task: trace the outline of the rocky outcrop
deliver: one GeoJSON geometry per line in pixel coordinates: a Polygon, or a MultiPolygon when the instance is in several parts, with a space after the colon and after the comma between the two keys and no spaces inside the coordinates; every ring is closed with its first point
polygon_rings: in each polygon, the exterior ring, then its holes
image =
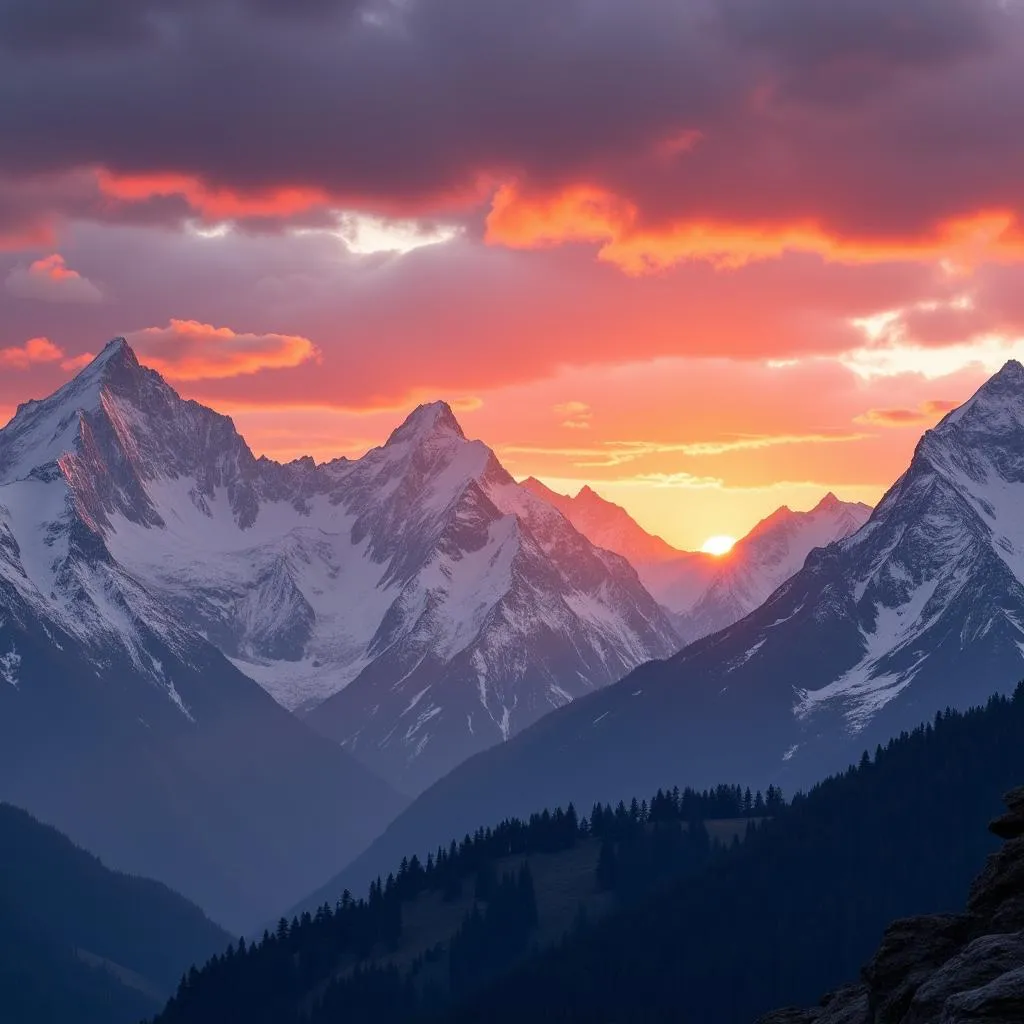
{"type": "Polygon", "coordinates": [[[818,1007],[810,1009],[786,1009],[772,1013],[760,1020],[759,1024],[862,1024],[868,1017],[868,995],[866,987],[862,985],[852,985],[840,989],[826,996],[818,1007]]]}
{"type": "Polygon", "coordinates": [[[1024,786],[1005,795],[1007,812],[989,825],[990,831],[1007,842],[991,857],[971,888],[964,914],[926,916],[903,919],[890,925],[874,958],[863,968],[861,982],[828,994],[817,1008],[781,1010],[761,1018],[758,1024],[1021,1024],[1024,1020],[1024,786]]]}

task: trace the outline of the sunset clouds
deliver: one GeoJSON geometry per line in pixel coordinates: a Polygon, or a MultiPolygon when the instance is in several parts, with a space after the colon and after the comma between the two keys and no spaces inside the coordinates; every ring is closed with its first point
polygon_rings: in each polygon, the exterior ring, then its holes
{"type": "Polygon", "coordinates": [[[62,350],[45,337],[38,337],[27,340],[23,345],[0,348],[0,366],[17,370],[26,370],[35,365],[55,362],[61,360],[64,354],[62,350]]]}
{"type": "Polygon", "coordinates": [[[554,413],[561,419],[561,424],[564,428],[576,430],[585,430],[590,428],[590,422],[592,415],[592,411],[586,403],[577,401],[571,401],[557,404],[553,408],[554,413]]]}
{"type": "MultiPolygon", "coordinates": [[[[451,0],[280,3],[94,0],[87,10],[8,0],[0,9],[0,88],[26,100],[0,110],[1,171],[12,179],[93,169],[96,193],[83,212],[98,218],[122,217],[135,205],[145,217],[279,221],[329,217],[332,209],[403,215],[474,217],[491,206],[493,238],[594,241],[628,268],[689,258],[742,259],[799,247],[850,258],[961,246],[981,217],[986,247],[1014,252],[1021,246],[1020,120],[1024,109],[1024,67],[1019,59],[1024,19],[1020,4],[988,0],[910,0],[896,12],[879,0],[839,0],[830,4],[712,0],[690,3],[530,0],[514,5],[451,0]]],[[[54,214],[83,200],[54,196],[54,214]]]]}
{"type": "Polygon", "coordinates": [[[8,292],[18,297],[52,302],[89,303],[102,301],[102,294],[99,288],[76,271],[68,267],[63,257],[56,253],[36,259],[26,267],[16,267],[7,277],[5,285],[8,292]]]}
{"type": "Polygon", "coordinates": [[[1024,352],[1024,5],[1014,0],[698,0],[519,0],[289,0],[0,0],[0,94],[18,99],[0,106],[0,351],[0,403],[5,409],[59,385],[73,362],[120,333],[179,388],[251,424],[253,445],[281,456],[342,454],[375,441],[415,402],[440,396],[461,401],[467,428],[495,444],[516,473],[603,483],[677,540],[697,534],[734,504],[748,519],[789,495],[796,504],[819,487],[863,499],[894,479],[918,434],[1009,356],[1024,352]]]}
{"type": "Polygon", "coordinates": [[[899,408],[893,409],[869,409],[857,420],[866,424],[890,427],[906,427],[931,426],[960,403],[949,400],[929,400],[912,409],[899,408]]]}
{"type": "Polygon", "coordinates": [[[218,327],[194,321],[172,319],[166,327],[151,327],[129,334],[127,339],[143,362],[152,367],[172,381],[214,380],[249,375],[265,370],[292,368],[319,357],[318,351],[309,339],[298,336],[238,333],[227,327],[218,327]]]}

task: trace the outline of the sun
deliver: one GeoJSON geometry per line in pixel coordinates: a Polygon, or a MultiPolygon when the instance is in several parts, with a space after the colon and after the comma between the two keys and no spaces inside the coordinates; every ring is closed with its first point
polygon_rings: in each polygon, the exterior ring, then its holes
{"type": "Polygon", "coordinates": [[[730,536],[722,535],[717,535],[709,538],[705,541],[701,549],[702,552],[718,557],[728,554],[736,543],[736,539],[730,536]]]}

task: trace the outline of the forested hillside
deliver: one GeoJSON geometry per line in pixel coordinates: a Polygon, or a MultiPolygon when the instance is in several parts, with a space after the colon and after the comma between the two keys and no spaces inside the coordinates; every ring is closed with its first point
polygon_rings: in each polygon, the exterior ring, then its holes
{"type": "Polygon", "coordinates": [[[425,1013],[465,1000],[534,951],[557,944],[564,935],[644,897],[666,881],[699,871],[746,832],[747,824],[783,808],[782,794],[774,788],[763,794],[723,785],[709,792],[660,791],[651,799],[613,807],[597,805],[582,819],[572,806],[479,830],[426,858],[403,859],[396,872],[372,884],[367,899],[355,900],[347,890],[334,902],[280,923],[255,946],[235,946],[186,978],[160,1024],[212,1024],[236,1013],[242,1021],[275,1024],[296,1019],[300,1009],[314,1022],[334,1021],[339,1013],[353,1019],[425,1013]]]}

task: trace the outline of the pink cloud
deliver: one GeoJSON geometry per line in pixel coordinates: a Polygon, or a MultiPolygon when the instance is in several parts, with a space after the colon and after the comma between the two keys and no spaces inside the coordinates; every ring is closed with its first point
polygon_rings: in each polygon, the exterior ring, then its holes
{"type": "Polygon", "coordinates": [[[914,408],[874,408],[855,418],[856,422],[885,427],[919,427],[933,424],[948,412],[956,408],[959,403],[951,400],[927,400],[914,408]]]}
{"type": "Polygon", "coordinates": [[[30,339],[20,346],[12,346],[0,349],[0,366],[7,367],[18,370],[27,370],[36,365],[58,362],[64,355],[63,350],[45,337],[36,337],[30,339]]]}
{"type": "Polygon", "coordinates": [[[240,333],[226,327],[218,327],[193,320],[171,319],[167,327],[151,327],[130,334],[127,339],[136,349],[141,360],[171,380],[182,381],[230,378],[255,374],[263,370],[294,368],[304,363],[320,360],[319,350],[309,339],[298,335],[240,333]]]}
{"type": "Polygon", "coordinates": [[[95,358],[94,353],[90,352],[86,352],[77,356],[64,359],[60,364],[62,369],[69,372],[75,373],[86,366],[95,358]]]}
{"type": "Polygon", "coordinates": [[[96,303],[102,301],[102,293],[93,283],[76,271],[68,267],[64,258],[58,252],[33,261],[28,267],[17,267],[11,271],[6,280],[6,288],[9,293],[20,298],[28,298],[57,303],[96,303]]]}

